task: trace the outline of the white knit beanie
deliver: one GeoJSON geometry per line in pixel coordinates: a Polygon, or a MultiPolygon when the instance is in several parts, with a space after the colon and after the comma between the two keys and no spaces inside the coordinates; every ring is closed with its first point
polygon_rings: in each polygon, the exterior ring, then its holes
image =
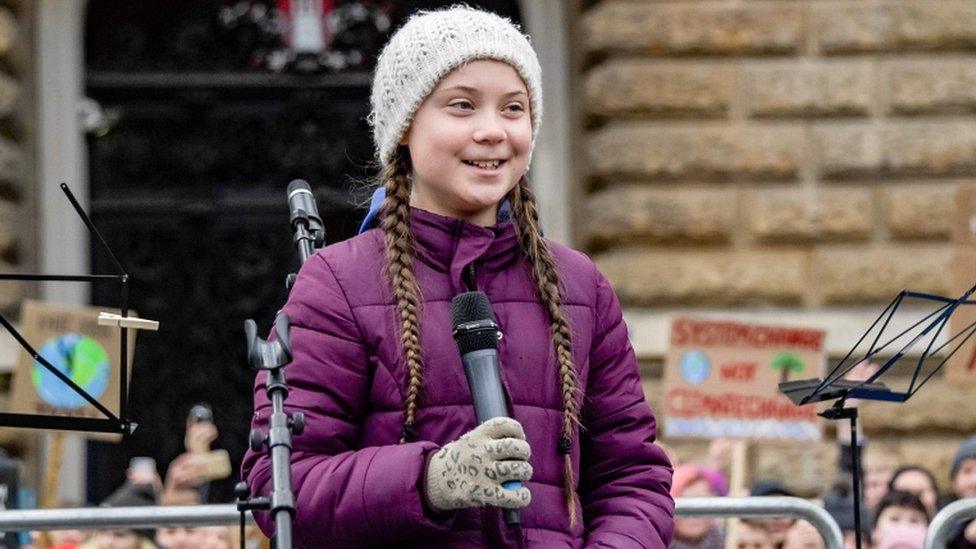
{"type": "Polygon", "coordinates": [[[481,59],[492,59],[508,63],[520,74],[528,90],[533,131],[533,148],[540,125],[542,113],[541,67],[528,39],[514,23],[498,15],[464,6],[456,6],[445,10],[420,12],[412,16],[390,39],[378,58],[373,81],[369,121],[372,125],[377,158],[384,165],[390,160],[418,108],[445,75],[470,61],[481,59]]]}

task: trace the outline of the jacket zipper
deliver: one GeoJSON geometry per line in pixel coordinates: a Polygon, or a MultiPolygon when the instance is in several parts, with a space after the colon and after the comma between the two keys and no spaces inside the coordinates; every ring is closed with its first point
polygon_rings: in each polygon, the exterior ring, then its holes
{"type": "Polygon", "coordinates": [[[478,289],[476,283],[475,271],[475,267],[474,262],[470,262],[465,268],[465,272],[467,273],[467,280],[465,281],[469,291],[477,291],[478,289]]]}

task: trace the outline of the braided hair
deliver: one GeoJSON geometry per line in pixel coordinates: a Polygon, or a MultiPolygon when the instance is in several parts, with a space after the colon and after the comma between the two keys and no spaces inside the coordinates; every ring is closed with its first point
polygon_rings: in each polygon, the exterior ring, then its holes
{"type": "MultiPolygon", "coordinates": [[[[379,178],[386,191],[380,226],[385,236],[385,268],[390,281],[400,328],[400,346],[406,361],[408,376],[404,421],[400,442],[407,442],[416,437],[416,413],[423,382],[424,369],[420,344],[420,311],[422,299],[412,267],[415,242],[409,221],[410,173],[409,153],[401,146],[381,171],[379,178]]],[[[579,386],[572,354],[571,330],[562,306],[559,277],[548,245],[541,235],[535,199],[524,176],[508,196],[520,248],[529,261],[538,296],[549,317],[551,335],[558,366],[563,415],[558,445],[559,452],[564,455],[564,493],[571,526],[576,524],[575,484],[571,456],[572,445],[576,428],[579,424],[579,386]]]]}

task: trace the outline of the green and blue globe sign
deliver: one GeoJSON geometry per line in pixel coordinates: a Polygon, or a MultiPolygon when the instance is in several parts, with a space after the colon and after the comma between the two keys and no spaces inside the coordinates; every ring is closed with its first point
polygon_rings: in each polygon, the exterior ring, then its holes
{"type": "MultiPolygon", "coordinates": [[[[55,370],[78,386],[115,414],[118,414],[120,374],[120,330],[116,327],[98,325],[98,313],[112,310],[90,307],[83,307],[29,300],[23,304],[19,332],[55,370]]],[[[14,375],[11,404],[5,412],[95,418],[105,418],[103,414],[56,374],[25,351],[20,354],[14,375]]],[[[128,345],[130,363],[135,341],[135,330],[130,330],[128,345]]]]}
{"type": "MultiPolygon", "coordinates": [[[[59,372],[65,376],[95,399],[100,399],[105,393],[109,383],[111,368],[107,351],[99,342],[90,337],[75,333],[64,333],[51,338],[38,350],[38,354],[59,372]]],[[[74,410],[86,405],[87,400],[39,361],[35,361],[31,373],[31,381],[39,397],[46,403],[53,407],[74,410]]]]}

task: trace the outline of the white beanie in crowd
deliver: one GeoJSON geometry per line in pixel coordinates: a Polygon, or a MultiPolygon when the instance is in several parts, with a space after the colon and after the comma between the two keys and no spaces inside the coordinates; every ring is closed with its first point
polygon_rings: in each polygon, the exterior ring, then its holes
{"type": "Polygon", "coordinates": [[[468,62],[481,59],[492,59],[508,63],[520,74],[528,90],[533,131],[533,148],[542,116],[541,67],[528,38],[510,21],[495,14],[463,6],[456,6],[449,9],[416,13],[392,36],[378,58],[373,81],[369,121],[372,126],[377,158],[384,165],[390,160],[418,108],[445,75],[468,62]]]}

